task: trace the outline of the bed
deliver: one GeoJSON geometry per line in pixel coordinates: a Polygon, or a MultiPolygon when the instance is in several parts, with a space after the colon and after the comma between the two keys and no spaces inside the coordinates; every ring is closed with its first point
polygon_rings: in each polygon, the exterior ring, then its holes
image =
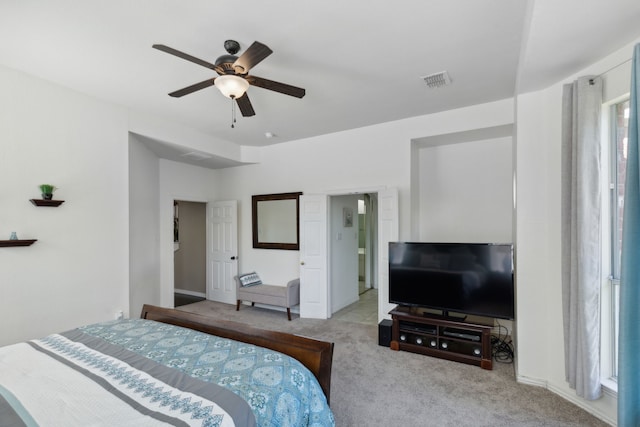
{"type": "Polygon", "coordinates": [[[329,403],[333,343],[279,332],[262,330],[238,323],[218,320],[177,310],[145,305],[139,318],[93,324],[39,339],[0,348],[0,426],[140,426],[172,425],[214,427],[277,426],[335,426],[329,403]]]}

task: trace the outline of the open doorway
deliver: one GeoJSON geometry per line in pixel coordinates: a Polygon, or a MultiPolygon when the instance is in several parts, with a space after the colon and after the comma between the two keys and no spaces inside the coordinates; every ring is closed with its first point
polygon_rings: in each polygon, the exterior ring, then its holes
{"type": "Polygon", "coordinates": [[[378,286],[378,282],[376,261],[378,256],[377,245],[377,198],[375,194],[362,194],[358,199],[358,268],[359,296],[370,290],[377,290],[378,286]]]}
{"type": "Polygon", "coordinates": [[[174,242],[174,307],[204,300],[206,295],[206,203],[174,200],[174,213],[173,228],[174,242]]]}
{"type": "Polygon", "coordinates": [[[377,193],[372,193],[360,194],[338,195],[330,196],[329,207],[330,213],[329,220],[330,240],[329,244],[330,308],[333,317],[340,320],[374,324],[378,324],[378,277],[377,258],[378,254],[377,221],[377,193]]]}

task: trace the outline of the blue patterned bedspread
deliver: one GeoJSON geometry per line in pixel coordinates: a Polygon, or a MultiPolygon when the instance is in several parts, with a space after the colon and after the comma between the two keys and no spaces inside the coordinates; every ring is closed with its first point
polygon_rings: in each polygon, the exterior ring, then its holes
{"type": "Polygon", "coordinates": [[[80,327],[84,333],[98,337],[167,366],[204,381],[216,383],[229,389],[246,400],[254,412],[258,426],[268,427],[334,426],[335,422],[321,387],[311,372],[298,361],[286,355],[272,350],[171,325],[143,319],[128,319],[80,327]]]}

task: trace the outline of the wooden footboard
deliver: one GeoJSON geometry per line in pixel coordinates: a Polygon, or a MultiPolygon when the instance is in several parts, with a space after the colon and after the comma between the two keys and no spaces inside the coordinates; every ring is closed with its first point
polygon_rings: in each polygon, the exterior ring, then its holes
{"type": "Polygon", "coordinates": [[[248,326],[240,323],[220,320],[197,314],[167,308],[163,308],[145,304],[142,309],[141,318],[180,326],[217,336],[231,339],[263,347],[286,354],[298,360],[314,374],[323,390],[329,404],[332,360],[334,343],[332,343],[280,332],[265,330],[248,326]]]}

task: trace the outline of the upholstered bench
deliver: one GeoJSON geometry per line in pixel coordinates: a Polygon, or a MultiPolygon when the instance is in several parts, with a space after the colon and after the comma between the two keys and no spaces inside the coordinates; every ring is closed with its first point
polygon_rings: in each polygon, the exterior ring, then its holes
{"type": "Polygon", "coordinates": [[[263,284],[256,273],[250,273],[242,275],[236,277],[237,289],[237,305],[236,309],[238,312],[242,301],[250,301],[253,307],[257,303],[282,307],[286,308],[289,322],[291,319],[290,307],[300,304],[300,284],[299,277],[288,282],[286,286],[282,286],[263,284]]]}

